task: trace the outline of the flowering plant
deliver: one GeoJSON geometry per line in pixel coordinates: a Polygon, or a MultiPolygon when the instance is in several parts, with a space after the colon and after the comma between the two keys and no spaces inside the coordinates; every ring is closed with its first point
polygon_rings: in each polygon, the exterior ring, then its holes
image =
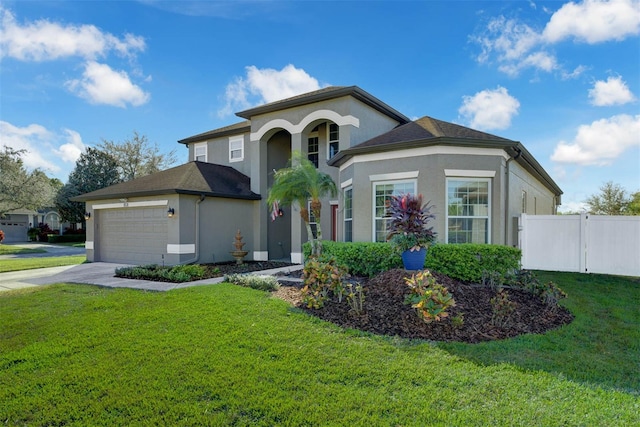
{"type": "Polygon", "coordinates": [[[413,251],[418,250],[422,247],[428,247],[435,239],[437,234],[432,227],[427,228],[428,222],[436,216],[430,212],[434,205],[429,205],[429,202],[423,205],[423,197],[421,194],[415,195],[410,194],[393,195],[386,203],[387,231],[388,231],[387,240],[401,252],[408,250],[413,251]]]}

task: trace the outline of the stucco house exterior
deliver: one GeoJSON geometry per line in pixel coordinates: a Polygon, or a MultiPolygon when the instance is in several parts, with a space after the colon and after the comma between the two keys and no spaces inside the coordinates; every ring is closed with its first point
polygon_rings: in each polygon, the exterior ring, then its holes
{"type": "Polygon", "coordinates": [[[325,238],[341,241],[385,241],[384,204],[389,195],[401,193],[420,193],[435,206],[436,219],[433,224],[441,243],[471,242],[517,245],[517,230],[514,219],[520,214],[555,214],[563,192],[522,143],[428,117],[412,120],[357,86],[331,87],[238,112],[244,121],[179,140],[189,151],[189,163],[168,170],[79,196],[76,200],[85,201],[90,218],[87,222],[87,256],[90,261],[172,264],[192,262],[215,262],[232,260],[230,253],[237,229],[241,230],[250,260],[286,259],[302,263],[302,244],[308,239],[297,209],[285,208],[282,216],[272,221],[266,199],[275,171],[285,166],[293,150],[301,151],[322,171],[332,176],[339,190],[338,196],[323,201],[322,226],[325,238]]]}
{"type": "Polygon", "coordinates": [[[65,227],[71,225],[68,223],[63,223],[60,216],[56,210],[52,207],[48,207],[37,210],[22,209],[11,211],[0,217],[0,228],[5,234],[5,239],[3,243],[17,243],[29,241],[28,230],[33,227],[37,227],[40,224],[47,224],[52,230],[56,230],[61,233],[65,227]]]}

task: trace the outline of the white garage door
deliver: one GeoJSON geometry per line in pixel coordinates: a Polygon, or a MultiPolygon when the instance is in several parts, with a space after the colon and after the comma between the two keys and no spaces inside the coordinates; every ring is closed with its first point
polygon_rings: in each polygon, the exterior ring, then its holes
{"type": "Polygon", "coordinates": [[[26,222],[17,221],[13,221],[6,219],[2,219],[0,222],[0,228],[5,234],[4,243],[24,242],[28,241],[28,237],[27,232],[28,228],[26,222]]]}
{"type": "Polygon", "coordinates": [[[142,264],[162,264],[167,247],[167,219],[166,208],[149,207],[143,208],[107,209],[99,211],[95,245],[97,246],[96,261],[141,265],[142,264]]]}

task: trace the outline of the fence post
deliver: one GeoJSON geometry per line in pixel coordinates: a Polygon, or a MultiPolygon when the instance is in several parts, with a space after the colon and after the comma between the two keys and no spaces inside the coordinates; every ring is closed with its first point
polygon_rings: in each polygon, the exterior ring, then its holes
{"type": "Polygon", "coordinates": [[[527,255],[528,251],[526,247],[527,240],[526,235],[526,214],[522,213],[518,218],[518,247],[520,248],[522,255],[521,264],[521,268],[526,269],[528,264],[527,255]]]}
{"type": "Polygon", "coordinates": [[[588,262],[587,264],[588,254],[587,229],[588,225],[587,223],[588,219],[588,214],[584,212],[580,214],[580,254],[579,262],[580,272],[588,272],[588,262]]]}

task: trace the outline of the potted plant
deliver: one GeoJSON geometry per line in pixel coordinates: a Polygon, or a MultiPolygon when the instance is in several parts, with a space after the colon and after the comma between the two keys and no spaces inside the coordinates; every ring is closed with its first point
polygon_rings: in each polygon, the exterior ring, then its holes
{"type": "Polygon", "coordinates": [[[423,204],[423,195],[402,194],[393,196],[387,201],[386,209],[388,240],[400,253],[406,270],[421,270],[424,266],[428,246],[435,241],[436,233],[432,227],[427,227],[429,221],[436,217],[430,212],[434,205],[423,204]]]}

